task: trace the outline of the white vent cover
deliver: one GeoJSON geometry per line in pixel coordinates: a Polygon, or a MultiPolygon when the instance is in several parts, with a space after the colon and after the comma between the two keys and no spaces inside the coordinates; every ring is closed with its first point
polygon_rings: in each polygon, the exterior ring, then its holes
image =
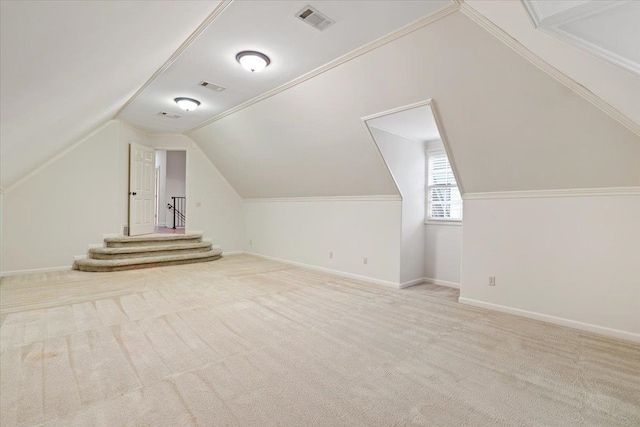
{"type": "Polygon", "coordinates": [[[159,115],[168,118],[177,119],[181,117],[180,115],[163,111],[162,111],[157,114],[159,115]]]}
{"type": "Polygon", "coordinates": [[[321,13],[316,9],[308,5],[298,12],[295,16],[299,19],[310,25],[318,30],[322,31],[334,24],[336,22],[321,13]]]}
{"type": "Polygon", "coordinates": [[[199,84],[200,86],[205,87],[209,89],[211,89],[215,91],[220,92],[224,91],[226,88],[216,84],[206,81],[201,81],[199,84]]]}

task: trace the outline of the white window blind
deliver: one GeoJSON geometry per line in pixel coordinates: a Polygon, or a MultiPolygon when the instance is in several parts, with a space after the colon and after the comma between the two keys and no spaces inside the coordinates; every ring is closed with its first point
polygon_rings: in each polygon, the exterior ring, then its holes
{"type": "Polygon", "coordinates": [[[428,161],[428,207],[427,211],[429,220],[462,220],[462,200],[460,194],[451,166],[445,153],[429,154],[428,161]]]}

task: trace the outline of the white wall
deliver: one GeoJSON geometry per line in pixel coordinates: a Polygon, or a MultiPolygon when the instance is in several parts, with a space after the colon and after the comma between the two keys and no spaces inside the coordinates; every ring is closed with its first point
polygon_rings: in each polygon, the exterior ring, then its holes
{"type": "Polygon", "coordinates": [[[133,142],[159,148],[188,148],[187,196],[189,201],[187,230],[201,231],[226,251],[236,251],[241,249],[244,236],[241,199],[189,138],[182,136],[150,136],[113,120],[44,167],[19,185],[2,195],[2,245],[1,252],[3,273],[40,269],[69,268],[72,264],[74,256],[86,254],[88,244],[102,243],[104,234],[121,234],[123,224],[127,224],[128,196],[128,143],[133,142]],[[197,209],[195,201],[201,201],[201,207],[197,209]]]}
{"type": "Polygon", "coordinates": [[[158,213],[157,222],[159,226],[166,226],[166,211],[167,213],[166,204],[167,206],[166,197],[166,186],[167,150],[156,150],[156,167],[158,171],[158,178],[159,182],[158,187],[158,213]]]}
{"type": "Polygon", "coordinates": [[[401,235],[401,261],[400,284],[422,279],[425,271],[425,236],[424,232],[425,208],[425,148],[422,142],[414,141],[384,130],[370,126],[372,134],[390,170],[402,196],[401,235]]]}
{"type": "Polygon", "coordinates": [[[71,266],[74,256],[85,254],[89,243],[101,243],[104,234],[122,233],[122,224],[127,223],[128,183],[128,143],[133,142],[148,145],[148,136],[120,123],[112,121],[84,141],[49,164],[21,184],[4,194],[3,207],[3,240],[2,244],[3,272],[67,266],[71,266]]]}
{"type": "Polygon", "coordinates": [[[462,225],[450,225],[427,223],[425,229],[425,263],[424,276],[429,281],[437,284],[460,287],[461,258],[462,248],[462,235],[463,229],[462,225]]]}
{"type": "Polygon", "coordinates": [[[244,201],[247,239],[244,249],[249,252],[307,265],[313,267],[337,271],[397,286],[400,275],[400,241],[401,201],[332,200],[316,201],[299,201],[244,201]],[[363,264],[363,257],[368,257],[368,264],[363,264]],[[334,259],[328,258],[332,250],[334,259]]]}
{"type": "Polygon", "coordinates": [[[465,200],[461,301],[546,320],[551,320],[572,326],[632,339],[640,340],[640,196],[636,195],[555,197],[465,200]],[[496,276],[495,288],[487,285],[489,275],[496,276]]]}

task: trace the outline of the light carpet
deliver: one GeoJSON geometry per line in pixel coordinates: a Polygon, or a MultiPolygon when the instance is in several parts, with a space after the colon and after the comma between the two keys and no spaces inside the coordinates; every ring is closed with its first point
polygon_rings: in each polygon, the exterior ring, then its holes
{"type": "Polygon", "coordinates": [[[0,284],[1,334],[1,426],[329,426],[640,426],[640,345],[455,303],[454,290],[425,284],[401,291],[305,270],[241,254],[210,263],[111,273],[63,272],[4,278],[0,284]]]}

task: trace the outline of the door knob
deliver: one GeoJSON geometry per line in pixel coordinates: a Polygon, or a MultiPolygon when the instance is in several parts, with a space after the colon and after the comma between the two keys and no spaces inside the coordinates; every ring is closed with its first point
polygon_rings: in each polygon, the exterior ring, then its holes
{"type": "Polygon", "coordinates": [[[129,192],[130,195],[136,196],[138,194],[135,192],[129,192]]]}

